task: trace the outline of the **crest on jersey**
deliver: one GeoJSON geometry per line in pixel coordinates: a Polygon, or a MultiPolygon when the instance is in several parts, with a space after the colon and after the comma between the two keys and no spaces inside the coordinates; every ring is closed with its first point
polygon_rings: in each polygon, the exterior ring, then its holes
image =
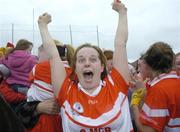
{"type": "Polygon", "coordinates": [[[75,102],[73,106],[74,111],[75,110],[79,113],[83,113],[84,111],[82,106],[79,102],[75,102]]]}

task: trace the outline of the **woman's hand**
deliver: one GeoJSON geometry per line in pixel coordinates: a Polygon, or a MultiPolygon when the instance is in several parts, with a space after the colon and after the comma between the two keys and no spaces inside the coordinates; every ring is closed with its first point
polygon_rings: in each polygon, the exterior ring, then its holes
{"type": "Polygon", "coordinates": [[[142,77],[136,74],[134,75],[131,74],[130,79],[130,86],[135,90],[139,88],[145,88],[146,86],[144,81],[142,77]]]}
{"type": "Polygon", "coordinates": [[[123,3],[120,3],[122,2],[118,0],[114,0],[114,2],[112,4],[112,9],[118,12],[118,13],[125,14],[127,13],[127,9],[123,3]]]}
{"type": "Polygon", "coordinates": [[[142,78],[137,75],[133,75],[135,76],[131,76],[131,85],[133,88],[133,93],[131,97],[131,106],[135,105],[140,106],[142,104],[143,104],[145,96],[146,96],[146,86],[142,78]]]}
{"type": "Polygon", "coordinates": [[[50,99],[39,103],[36,108],[37,111],[40,115],[41,113],[48,114],[58,114],[60,112],[60,108],[58,104],[55,99],[50,99]]]}
{"type": "Polygon", "coordinates": [[[40,25],[48,25],[51,21],[51,15],[47,13],[42,14],[44,15],[39,16],[38,23],[40,25]]]}

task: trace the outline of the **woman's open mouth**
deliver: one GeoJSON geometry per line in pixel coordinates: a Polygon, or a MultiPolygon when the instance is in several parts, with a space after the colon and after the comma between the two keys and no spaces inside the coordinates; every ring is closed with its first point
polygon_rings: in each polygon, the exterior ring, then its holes
{"type": "Polygon", "coordinates": [[[83,71],[83,76],[86,81],[88,81],[92,80],[93,76],[94,75],[92,71],[85,71],[84,73],[83,71]]]}

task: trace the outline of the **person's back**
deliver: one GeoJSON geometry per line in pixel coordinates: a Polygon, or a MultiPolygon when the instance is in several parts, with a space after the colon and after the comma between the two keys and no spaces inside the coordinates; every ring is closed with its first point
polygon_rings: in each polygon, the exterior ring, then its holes
{"type": "MultiPolygon", "coordinates": [[[[50,66],[49,61],[44,61],[35,65],[30,75],[30,79],[32,82],[32,83],[27,93],[27,102],[30,103],[34,101],[43,101],[54,98],[53,89],[52,90],[51,79],[50,74],[51,74],[50,70],[50,66]]],[[[29,129],[32,132],[46,131],[51,132],[61,132],[61,121],[59,115],[60,114],[52,114],[54,115],[48,114],[41,114],[38,121],[35,125],[35,126],[29,129]]]]}
{"type": "MultiPolygon", "coordinates": [[[[30,79],[31,85],[29,90],[28,91],[27,96],[27,100],[28,102],[35,101],[43,101],[49,99],[54,98],[53,90],[51,81],[51,77],[50,62],[49,62],[47,53],[44,50],[43,46],[41,46],[40,45],[38,54],[39,58],[39,63],[35,65],[33,69],[30,74],[30,79]]],[[[59,56],[64,59],[64,66],[66,69],[67,74],[69,74],[71,73],[71,69],[69,65],[71,62],[74,52],[74,50],[72,46],[68,45],[61,45],[61,42],[54,40],[59,53],[59,56]],[[68,52],[65,52],[66,51],[68,52]]]]}
{"type": "Polygon", "coordinates": [[[8,83],[11,84],[21,84],[25,86],[29,86],[30,85],[28,81],[28,75],[30,71],[31,71],[33,67],[36,62],[34,57],[29,53],[26,51],[21,50],[17,50],[13,52],[14,53],[9,54],[8,59],[7,57],[8,65],[8,66],[11,71],[11,75],[7,80],[8,83]]]}
{"type": "Polygon", "coordinates": [[[154,80],[149,83],[150,87],[151,88],[147,88],[148,91],[147,92],[145,104],[143,105],[142,110],[146,113],[144,114],[148,115],[148,111],[156,110],[152,116],[152,120],[154,118],[158,119],[158,124],[159,122],[160,126],[165,126],[165,128],[160,128],[158,129],[163,129],[166,131],[172,131],[173,129],[177,129],[177,127],[176,123],[180,118],[180,102],[179,104],[180,99],[180,95],[179,91],[180,85],[180,78],[179,80],[175,72],[172,72],[168,74],[162,74],[159,78],[155,78],[154,80]],[[155,104],[152,102],[156,101],[157,103],[155,104]],[[155,118],[155,115],[159,115],[157,116],[155,118]],[[160,113],[157,112],[159,111],[160,113]]]}
{"type": "Polygon", "coordinates": [[[174,127],[176,126],[175,121],[176,120],[179,118],[180,119],[180,92],[179,93],[180,85],[180,80],[177,78],[172,78],[170,77],[171,75],[170,76],[169,74],[169,78],[167,78],[161,81],[159,84],[162,89],[164,93],[167,98],[166,102],[167,101],[168,102],[169,116],[170,116],[168,122],[168,127],[164,128],[170,130],[174,127]]]}
{"type": "Polygon", "coordinates": [[[11,86],[15,91],[20,92],[26,94],[26,92],[28,88],[30,85],[29,78],[29,74],[35,64],[36,64],[37,60],[35,57],[36,56],[31,55],[30,51],[32,48],[32,43],[26,40],[19,40],[13,52],[9,54],[1,60],[1,63],[5,64],[10,70],[11,71],[11,75],[7,78],[7,83],[11,85],[11,86]]]}
{"type": "MultiPolygon", "coordinates": [[[[54,95],[51,80],[51,75],[50,64],[48,60],[48,56],[45,52],[42,45],[39,48],[39,63],[35,65],[30,75],[30,79],[32,83],[27,93],[27,102],[40,101],[44,101],[50,99],[55,98],[54,95]]],[[[48,115],[46,114],[41,114],[41,115],[37,123],[30,131],[33,132],[43,131],[56,132],[61,132],[62,130],[61,122],[59,114],[48,115]]],[[[60,57],[64,58],[66,61],[66,56],[67,56],[72,53],[73,55],[73,50],[71,53],[70,49],[69,44],[65,49],[63,45],[59,45],[57,44],[61,42],[55,41],[56,43],[57,48],[59,52],[60,57]],[[65,51],[67,48],[67,54],[65,54],[65,51]],[[64,54],[62,54],[62,50],[63,52],[64,54]]],[[[70,67],[65,65],[67,72],[67,75],[69,71],[70,73],[70,67]]],[[[70,63],[70,61],[66,62],[69,63],[70,63]]]]}

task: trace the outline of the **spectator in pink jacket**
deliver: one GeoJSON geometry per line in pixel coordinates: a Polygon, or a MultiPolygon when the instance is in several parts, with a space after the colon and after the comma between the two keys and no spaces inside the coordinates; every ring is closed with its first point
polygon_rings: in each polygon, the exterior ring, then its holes
{"type": "Polygon", "coordinates": [[[13,89],[9,88],[9,86],[6,81],[6,80],[9,76],[10,75],[10,71],[5,65],[1,64],[0,65],[0,95],[1,93],[3,97],[6,101],[8,103],[11,105],[19,103],[25,100],[26,100],[26,96],[20,93],[15,92],[13,89]]]}
{"type": "Polygon", "coordinates": [[[10,86],[13,89],[17,92],[18,92],[22,93],[26,95],[28,89],[30,85],[29,78],[29,74],[35,64],[36,64],[37,60],[35,56],[31,55],[31,52],[33,45],[30,41],[23,39],[22,39],[17,42],[16,46],[13,51],[6,56],[0,60],[0,63],[6,65],[9,69],[11,73],[11,74],[7,79],[6,81],[10,86]]]}

